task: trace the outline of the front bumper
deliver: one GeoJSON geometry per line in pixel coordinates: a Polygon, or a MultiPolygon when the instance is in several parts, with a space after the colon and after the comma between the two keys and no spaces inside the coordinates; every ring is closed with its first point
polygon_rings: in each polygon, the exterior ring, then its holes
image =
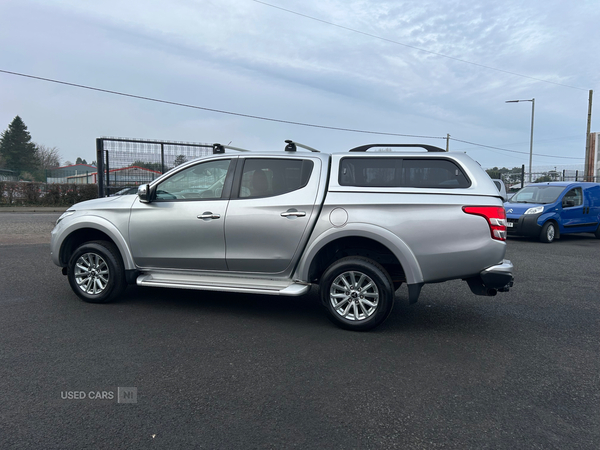
{"type": "Polygon", "coordinates": [[[536,237],[540,236],[542,227],[537,222],[537,221],[541,214],[532,214],[526,215],[524,214],[517,218],[507,217],[508,226],[507,227],[507,232],[509,236],[519,236],[536,237]]]}
{"type": "Polygon", "coordinates": [[[502,263],[489,267],[484,270],[477,276],[466,279],[472,292],[477,295],[494,296],[498,292],[508,292],[514,283],[513,268],[511,261],[504,259],[502,263]]]}

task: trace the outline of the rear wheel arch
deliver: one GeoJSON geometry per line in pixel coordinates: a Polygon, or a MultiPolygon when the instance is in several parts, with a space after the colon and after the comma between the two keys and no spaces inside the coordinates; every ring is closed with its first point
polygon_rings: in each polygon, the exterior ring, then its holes
{"type": "Polygon", "coordinates": [[[350,256],[366,258],[373,261],[382,266],[392,279],[396,287],[407,280],[403,265],[397,257],[391,250],[381,243],[373,239],[360,236],[346,236],[331,241],[321,247],[311,261],[308,271],[308,280],[313,281],[319,280],[327,269],[336,261],[350,256]]]}

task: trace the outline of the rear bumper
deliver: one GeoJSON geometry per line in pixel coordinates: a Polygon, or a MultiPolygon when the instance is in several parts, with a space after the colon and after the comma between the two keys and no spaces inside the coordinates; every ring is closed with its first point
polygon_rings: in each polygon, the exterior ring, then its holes
{"type": "Polygon", "coordinates": [[[507,260],[503,260],[503,262],[497,265],[491,266],[484,270],[477,276],[466,279],[472,292],[477,295],[494,296],[498,291],[507,293],[514,283],[513,268],[511,261],[507,260]]]}
{"type": "Polygon", "coordinates": [[[484,285],[488,288],[500,290],[504,288],[508,291],[508,287],[512,287],[514,279],[513,274],[513,266],[510,260],[504,260],[501,264],[490,267],[479,273],[484,285]]]}

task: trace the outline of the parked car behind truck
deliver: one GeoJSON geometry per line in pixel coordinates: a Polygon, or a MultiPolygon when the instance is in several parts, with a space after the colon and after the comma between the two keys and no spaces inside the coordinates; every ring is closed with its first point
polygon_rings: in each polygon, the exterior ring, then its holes
{"type": "Polygon", "coordinates": [[[534,237],[539,238],[541,242],[550,243],[564,234],[579,233],[594,233],[596,238],[600,238],[600,184],[584,182],[548,182],[530,184],[517,192],[504,206],[507,214],[509,235],[534,237]]]}
{"type": "Polygon", "coordinates": [[[185,163],[139,189],[138,195],[103,198],[75,205],[59,218],[51,239],[52,261],[62,268],[76,294],[86,302],[103,303],[117,298],[128,284],[162,287],[293,296],[305,294],[313,283],[318,285],[327,316],[337,325],[352,330],[368,330],[385,321],[393,306],[395,289],[406,282],[410,303],[416,302],[424,284],[463,278],[476,295],[492,296],[512,286],[512,263],[504,259],[506,248],[506,218],[498,189],[481,167],[464,153],[449,153],[433,146],[396,144],[368,145],[334,154],[295,151],[300,144],[288,141],[284,153],[224,153],[224,146],[215,143],[214,155],[185,163]],[[223,174],[214,185],[196,193],[207,173],[223,174]],[[371,152],[373,147],[397,147],[401,152],[371,152]],[[420,147],[428,151],[408,151],[403,147],[420,147]]]}

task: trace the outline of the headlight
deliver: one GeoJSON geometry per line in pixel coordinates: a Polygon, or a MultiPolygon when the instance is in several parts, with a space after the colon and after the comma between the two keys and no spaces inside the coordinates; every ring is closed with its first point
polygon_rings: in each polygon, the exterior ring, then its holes
{"type": "Polygon", "coordinates": [[[526,210],[524,214],[526,215],[531,214],[538,214],[543,212],[544,211],[544,207],[543,206],[539,206],[537,207],[533,207],[526,210]]]}
{"type": "Polygon", "coordinates": [[[57,224],[65,218],[75,213],[77,211],[71,210],[67,210],[69,211],[64,212],[58,219],[56,223],[57,224]]]}

